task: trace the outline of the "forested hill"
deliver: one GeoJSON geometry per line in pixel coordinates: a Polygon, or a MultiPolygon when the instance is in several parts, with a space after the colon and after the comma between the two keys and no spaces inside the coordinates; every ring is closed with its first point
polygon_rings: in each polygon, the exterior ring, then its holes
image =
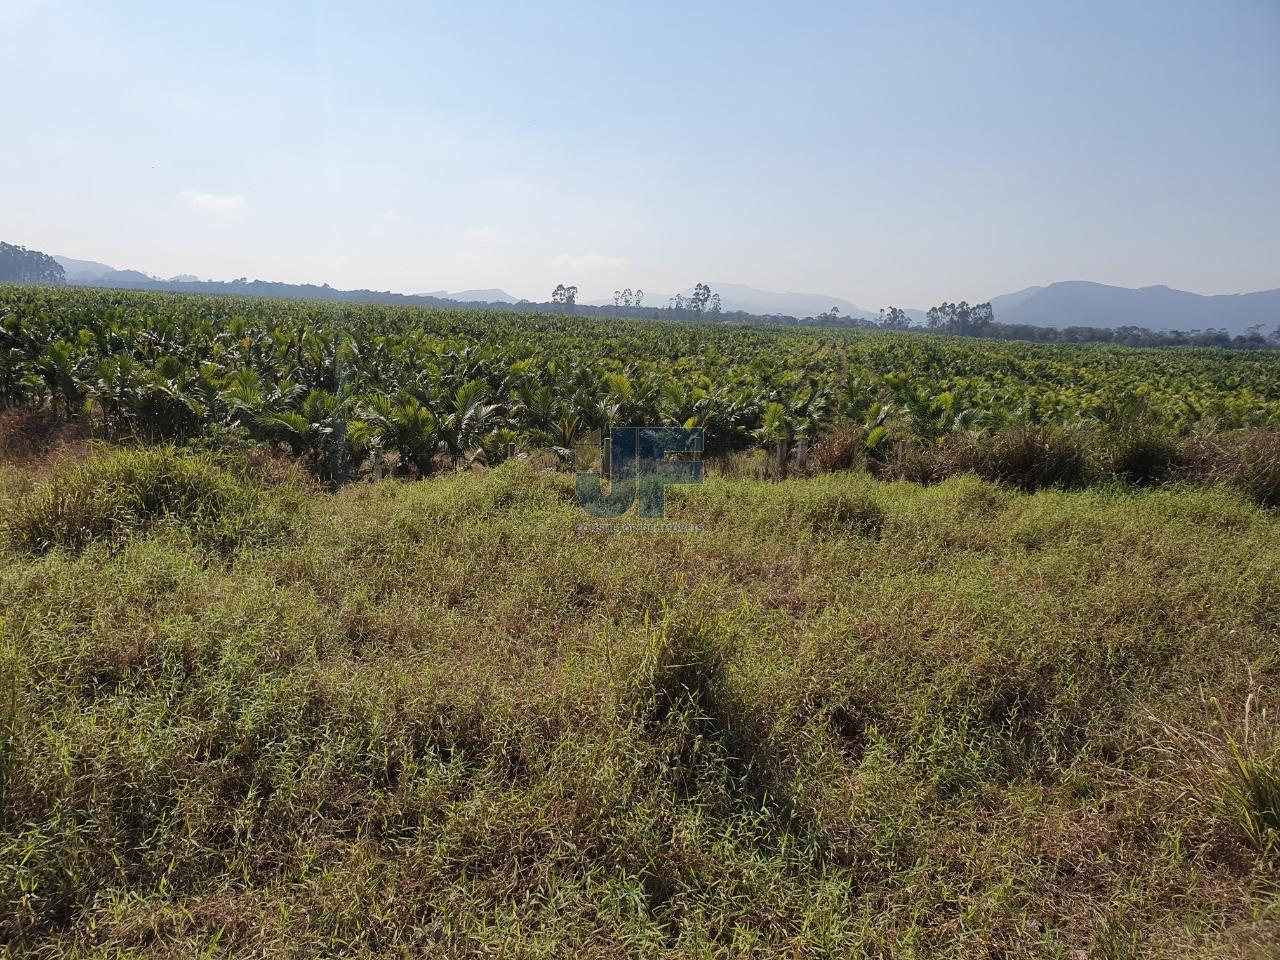
{"type": "MultiPolygon", "coordinates": [[[[117,276],[109,276],[100,280],[83,280],[78,285],[162,292],[229,295],[360,303],[376,303],[396,306],[492,308],[510,310],[514,304],[502,301],[464,301],[427,294],[418,295],[368,290],[341,290],[328,285],[294,284],[257,280],[208,281],[173,279],[121,279],[117,276]]],[[[543,306],[529,303],[530,308],[543,306]]]]}
{"type": "Polygon", "coordinates": [[[61,284],[65,282],[65,274],[63,268],[52,258],[43,253],[6,243],[0,241],[0,282],[25,283],[61,284]]]}

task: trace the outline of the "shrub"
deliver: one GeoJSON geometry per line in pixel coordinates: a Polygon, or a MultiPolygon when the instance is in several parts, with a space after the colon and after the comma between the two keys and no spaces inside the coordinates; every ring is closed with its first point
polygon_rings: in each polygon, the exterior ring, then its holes
{"type": "Polygon", "coordinates": [[[179,453],[170,447],[111,451],[55,474],[52,480],[15,504],[4,526],[7,541],[27,553],[43,553],[59,547],[77,552],[96,541],[120,542],[159,525],[177,526],[188,530],[197,542],[226,552],[240,545],[255,545],[282,535],[298,505],[297,492],[287,487],[265,489],[201,456],[179,453]]]}
{"type": "Polygon", "coordinates": [[[955,437],[942,443],[922,446],[909,445],[902,447],[890,462],[884,474],[887,478],[900,479],[921,484],[936,484],[956,475],[975,472],[975,445],[968,437],[955,437]]]}
{"type": "Polygon", "coordinates": [[[815,533],[835,535],[849,533],[859,536],[878,537],[885,522],[885,512],[878,502],[868,494],[842,489],[828,490],[819,489],[802,492],[792,503],[790,512],[797,525],[806,526],[815,533]]]}
{"type": "Polygon", "coordinates": [[[1112,438],[1109,447],[1109,468],[1111,473],[1129,483],[1137,485],[1148,485],[1163,482],[1170,479],[1181,465],[1181,459],[1176,441],[1168,435],[1149,427],[1136,427],[1120,432],[1112,438]]]}
{"type": "Polygon", "coordinates": [[[1214,437],[1200,437],[1187,442],[1182,451],[1188,472],[1199,479],[1221,482],[1240,489],[1256,502],[1265,507],[1280,507],[1280,432],[1255,429],[1214,437]]]}
{"type": "Polygon", "coordinates": [[[842,425],[834,428],[817,442],[810,452],[808,465],[811,472],[820,473],[859,468],[866,464],[866,451],[865,432],[860,426],[842,425]]]}
{"type": "Polygon", "coordinates": [[[887,479],[900,479],[923,485],[936,483],[945,478],[940,447],[906,446],[897,453],[882,472],[882,476],[887,479]]]}
{"type": "Polygon", "coordinates": [[[1012,485],[1024,490],[1031,491],[1049,487],[1072,487],[1080,485],[1086,478],[1088,462],[1085,444],[1081,438],[1060,428],[1037,425],[1024,425],[1004,430],[974,444],[973,467],[983,478],[1012,485]]]}

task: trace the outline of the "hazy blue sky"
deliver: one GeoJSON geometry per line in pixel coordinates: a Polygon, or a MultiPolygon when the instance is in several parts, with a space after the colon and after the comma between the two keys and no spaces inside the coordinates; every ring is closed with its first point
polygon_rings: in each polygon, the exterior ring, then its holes
{"type": "Polygon", "coordinates": [[[1280,0],[909,3],[874,2],[410,3],[251,2],[175,3],[0,0],[0,53],[7,88],[0,155],[0,240],[158,273],[323,282],[410,292],[495,286],[543,300],[557,281],[576,282],[589,297],[626,285],[668,294],[702,279],[843,296],[867,308],[981,298],[1056,279],[1088,279],[1132,286],[1162,283],[1211,294],[1280,286],[1280,0]]]}

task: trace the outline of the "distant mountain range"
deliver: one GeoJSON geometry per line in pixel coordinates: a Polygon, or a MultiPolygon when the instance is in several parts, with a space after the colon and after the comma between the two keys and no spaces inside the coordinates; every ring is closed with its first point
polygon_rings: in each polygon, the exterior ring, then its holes
{"type": "MultiPolygon", "coordinates": [[[[1083,281],[1065,281],[993,297],[990,301],[997,322],[1061,328],[1080,326],[1099,328],[1141,327],[1157,331],[1223,329],[1236,336],[1257,325],[1268,333],[1280,326],[1280,289],[1232,295],[1202,295],[1158,285],[1134,289],[1083,281]]],[[[711,290],[719,293],[724,311],[740,310],[755,314],[779,314],[800,317],[815,316],[836,306],[844,317],[876,318],[877,314],[838,297],[800,293],[773,293],[738,284],[711,283],[711,290]]],[[[925,321],[925,311],[907,309],[906,314],[917,322],[925,321]]],[[[666,297],[652,305],[666,305],[666,297]]]]}
{"type": "Polygon", "coordinates": [[[1242,294],[1204,296],[1159,285],[1133,289],[1082,281],[1066,281],[1043,287],[1031,287],[1015,293],[993,298],[991,302],[996,320],[1003,323],[1063,328],[1068,326],[1107,327],[1137,326],[1157,330],[1182,330],[1221,328],[1237,335],[1256,325],[1268,333],[1280,325],[1280,289],[1242,294]]]}
{"type": "MultiPolygon", "coordinates": [[[[990,301],[997,322],[1042,327],[1141,327],[1158,331],[1224,329],[1235,336],[1257,325],[1268,333],[1280,325],[1280,289],[1229,295],[1202,295],[1158,285],[1134,289],[1083,281],[1065,281],[993,297],[990,301]]],[[[99,262],[56,256],[70,284],[292,297],[299,297],[436,306],[454,303],[509,305],[525,302],[497,288],[406,295],[368,290],[342,291],[325,286],[246,281],[201,281],[189,273],[165,279],[134,270],[120,270],[99,262]]],[[[842,298],[823,294],[766,291],[740,284],[720,282],[708,284],[720,296],[723,312],[739,311],[760,316],[812,317],[836,307],[842,317],[874,319],[879,314],[842,298]]],[[[650,293],[645,295],[645,308],[666,307],[672,296],[650,293]]],[[[905,310],[916,323],[925,321],[924,310],[905,310]]],[[[612,301],[601,300],[583,306],[612,307],[612,301]]]]}
{"type": "Polygon", "coordinates": [[[130,283],[156,281],[160,278],[134,270],[119,270],[102,263],[54,255],[53,259],[63,267],[68,283],[77,284],[109,285],[113,282],[130,283]]]}
{"type": "Polygon", "coordinates": [[[326,300],[362,303],[382,303],[406,306],[445,307],[463,304],[471,306],[508,306],[522,302],[499,289],[467,290],[450,293],[443,290],[425,294],[401,294],[388,291],[354,290],[339,290],[326,285],[292,284],[240,278],[226,281],[201,279],[194,275],[184,274],[164,278],[134,270],[120,270],[100,262],[55,255],[54,259],[62,266],[67,284],[176,292],[326,300]]]}
{"type": "Polygon", "coordinates": [[[497,287],[487,289],[476,289],[459,291],[450,293],[444,290],[435,291],[422,295],[431,297],[456,300],[462,302],[481,302],[514,304],[521,301],[497,287]]]}
{"type": "MultiPolygon", "coordinates": [[[[1044,286],[1034,286],[990,299],[996,320],[1003,323],[1062,328],[1079,326],[1115,328],[1129,326],[1160,330],[1224,329],[1238,335],[1258,324],[1268,333],[1280,324],[1280,289],[1244,294],[1207,296],[1160,286],[1132,289],[1082,281],[1067,281],[1044,286]]],[[[811,317],[838,307],[841,316],[874,319],[879,311],[870,311],[840,297],[802,293],[778,293],[732,283],[710,283],[711,290],[720,294],[723,311],[742,311],[753,314],[811,317]]],[[[927,311],[911,308],[904,311],[916,323],[924,323],[927,311]]],[[[645,297],[651,306],[666,306],[670,297],[659,295],[645,297]]]]}
{"type": "MultiPolygon", "coordinates": [[[[168,279],[134,270],[121,270],[96,261],[78,259],[62,256],[53,257],[64,268],[67,283],[72,284],[100,286],[147,284],[186,284],[251,285],[260,281],[249,282],[245,280],[225,281],[203,281],[193,274],[181,274],[168,279]]],[[[519,300],[502,290],[495,289],[465,290],[452,293],[442,290],[410,296],[434,300],[516,304],[519,300]]],[[[320,287],[315,289],[323,290],[331,288],[320,287]]],[[[312,285],[295,285],[307,287],[312,285]]]]}
{"type": "MultiPolygon", "coordinates": [[[[740,311],[761,316],[775,316],[812,317],[836,307],[842,316],[872,319],[878,316],[878,311],[868,311],[843,298],[822,294],[772,292],[737,283],[716,282],[708,284],[712,291],[720,295],[722,312],[740,311]]],[[[668,306],[674,294],[646,293],[644,305],[651,308],[668,306]]],[[[595,300],[588,305],[613,306],[613,300],[595,300]]],[[[693,293],[693,286],[681,291],[681,296],[687,297],[693,293]]],[[[918,319],[923,319],[924,313],[918,313],[918,319]]]]}
{"type": "MultiPolygon", "coordinates": [[[[742,311],[755,314],[770,315],[775,314],[802,317],[815,316],[836,307],[843,316],[870,319],[877,317],[877,311],[868,311],[842,298],[824,294],[797,293],[793,292],[781,293],[762,290],[745,285],[730,283],[711,283],[710,288],[721,297],[722,311],[742,311]]],[[[684,292],[685,297],[692,292],[690,288],[684,292]]]]}

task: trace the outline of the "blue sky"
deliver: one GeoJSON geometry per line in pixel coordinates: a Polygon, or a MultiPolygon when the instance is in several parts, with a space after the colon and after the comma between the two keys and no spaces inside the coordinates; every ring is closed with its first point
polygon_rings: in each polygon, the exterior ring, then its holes
{"type": "Polygon", "coordinates": [[[625,285],[668,294],[703,279],[842,296],[868,308],[981,298],[1063,278],[1136,286],[1163,283],[1208,294],[1280,287],[1280,0],[1202,2],[748,3],[169,3],[0,0],[0,52],[9,86],[0,163],[0,240],[158,273],[308,281],[411,292],[501,286],[518,296],[544,299],[557,281],[574,282],[591,298],[625,285]]]}

